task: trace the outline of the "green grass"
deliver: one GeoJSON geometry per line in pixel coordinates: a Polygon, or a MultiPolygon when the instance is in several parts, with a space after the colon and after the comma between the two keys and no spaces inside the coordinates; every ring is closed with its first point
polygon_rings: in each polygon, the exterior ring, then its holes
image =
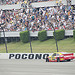
{"type": "MultiPolygon", "coordinates": [[[[33,53],[45,53],[56,52],[56,47],[55,40],[54,39],[50,39],[43,42],[38,41],[40,40],[33,41],[31,42],[32,46],[32,49],[33,53]]],[[[30,53],[31,52],[30,49],[30,44],[29,43],[15,42],[10,42],[12,43],[7,43],[8,52],[11,53],[30,53]]],[[[75,54],[75,40],[74,42],[73,38],[68,38],[60,41],[58,41],[58,45],[59,51],[70,52],[74,52],[75,54]]],[[[6,52],[5,47],[5,45],[4,44],[0,44],[0,53],[5,53],[6,52]]]]}

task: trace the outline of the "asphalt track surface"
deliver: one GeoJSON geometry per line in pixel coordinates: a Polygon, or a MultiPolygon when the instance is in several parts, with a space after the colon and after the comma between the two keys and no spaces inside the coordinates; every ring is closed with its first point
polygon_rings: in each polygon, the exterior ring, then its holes
{"type": "Polygon", "coordinates": [[[0,75],[75,75],[75,60],[74,60],[70,62],[45,62],[45,60],[0,60],[0,75]]]}

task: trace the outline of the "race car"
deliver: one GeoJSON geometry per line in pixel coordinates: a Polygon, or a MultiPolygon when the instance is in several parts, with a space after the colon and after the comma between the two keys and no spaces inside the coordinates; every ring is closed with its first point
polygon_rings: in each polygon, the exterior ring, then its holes
{"type": "Polygon", "coordinates": [[[46,59],[46,62],[56,62],[65,61],[69,61],[74,59],[75,58],[73,53],[61,52],[57,52],[53,53],[50,57],[49,55],[46,59]]]}

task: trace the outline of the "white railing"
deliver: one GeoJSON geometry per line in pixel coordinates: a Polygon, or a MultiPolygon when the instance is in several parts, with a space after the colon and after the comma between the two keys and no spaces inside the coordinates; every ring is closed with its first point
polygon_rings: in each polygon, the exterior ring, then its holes
{"type": "MultiPolygon", "coordinates": [[[[5,37],[20,37],[20,32],[14,31],[15,32],[11,31],[13,32],[5,32],[5,37]]],[[[73,30],[65,30],[65,36],[73,36],[73,30]]],[[[38,37],[38,32],[40,31],[36,31],[34,32],[30,31],[30,36],[33,37],[38,37]]],[[[47,36],[50,36],[48,37],[53,36],[53,31],[47,31],[47,36]]],[[[0,32],[0,37],[4,37],[3,32],[0,32]]]]}

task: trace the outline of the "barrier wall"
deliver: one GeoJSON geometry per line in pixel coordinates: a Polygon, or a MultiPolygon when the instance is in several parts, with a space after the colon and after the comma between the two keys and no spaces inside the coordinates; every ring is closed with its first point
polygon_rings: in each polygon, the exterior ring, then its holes
{"type": "Polygon", "coordinates": [[[0,53],[0,59],[44,59],[48,56],[52,55],[52,53],[0,53]]]}
{"type": "MultiPolygon", "coordinates": [[[[19,32],[15,31],[10,31],[12,32],[5,32],[5,37],[20,37],[20,30],[19,32]]],[[[73,30],[65,30],[65,36],[73,36],[73,30]]],[[[38,37],[38,32],[40,31],[36,31],[34,32],[30,31],[30,36],[33,37],[38,37]]],[[[53,36],[53,31],[47,31],[47,36],[53,36]]],[[[4,37],[3,32],[0,33],[2,35],[0,37],[4,37]]]]}
{"type": "MultiPolygon", "coordinates": [[[[44,59],[48,56],[50,56],[54,53],[0,53],[0,59],[44,59]]],[[[75,52],[74,55],[75,57],[75,52]]]]}

